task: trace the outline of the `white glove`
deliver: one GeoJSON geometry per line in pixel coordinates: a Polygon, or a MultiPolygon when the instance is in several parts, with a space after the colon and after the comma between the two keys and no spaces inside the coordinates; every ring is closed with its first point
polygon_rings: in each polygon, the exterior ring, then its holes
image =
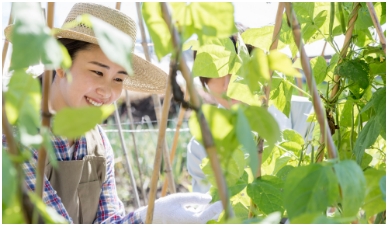
{"type": "MultiPolygon", "coordinates": [[[[185,224],[189,223],[198,224],[204,224],[208,221],[213,219],[216,220],[223,209],[222,205],[220,201],[210,204],[209,203],[212,199],[210,195],[206,194],[191,192],[193,193],[178,193],[169,195],[165,197],[160,198],[155,201],[153,220],[152,223],[157,224],[185,224]]],[[[142,207],[135,211],[135,214],[138,214],[143,222],[145,223],[147,211],[147,206],[142,207]]]]}

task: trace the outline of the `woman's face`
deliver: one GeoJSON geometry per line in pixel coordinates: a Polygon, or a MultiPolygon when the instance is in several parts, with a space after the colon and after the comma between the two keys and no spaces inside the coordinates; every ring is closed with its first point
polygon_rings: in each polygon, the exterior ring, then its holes
{"type": "Polygon", "coordinates": [[[122,90],[123,81],[127,75],[124,68],[114,63],[108,59],[98,45],[90,45],[87,49],[81,50],[75,54],[72,66],[70,70],[71,74],[70,79],[67,78],[62,69],[58,69],[53,86],[50,100],[51,106],[54,111],[58,111],[65,107],[76,108],[88,106],[100,106],[110,104],[119,98],[122,90]]]}
{"type": "Polygon", "coordinates": [[[211,95],[216,99],[216,101],[224,107],[228,109],[234,104],[239,102],[239,101],[232,99],[228,99],[226,98],[226,94],[231,76],[230,74],[225,76],[217,78],[212,78],[208,80],[207,85],[209,87],[211,95]]]}

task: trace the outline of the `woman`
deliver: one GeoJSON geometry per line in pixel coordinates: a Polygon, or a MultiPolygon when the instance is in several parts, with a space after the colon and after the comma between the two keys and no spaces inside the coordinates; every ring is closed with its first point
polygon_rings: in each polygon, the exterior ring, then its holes
{"type": "MultiPolygon", "coordinates": [[[[59,167],[54,170],[48,161],[46,167],[43,201],[72,223],[144,223],[148,207],[143,207],[129,214],[125,214],[123,205],[117,195],[114,174],[114,157],[112,149],[106,135],[100,126],[96,127],[77,140],[70,140],[56,136],[52,136],[52,140],[59,167]]],[[[70,71],[72,79],[68,80],[65,71],[60,68],[56,69],[56,75],[51,86],[49,101],[50,110],[54,113],[66,107],[75,108],[90,106],[99,106],[111,104],[118,99],[123,88],[145,92],[160,93],[164,91],[166,83],[166,75],[163,71],[137,56],[133,55],[134,76],[129,76],[123,67],[111,61],[100,48],[92,30],[84,25],[80,24],[70,29],[58,29],[57,38],[67,49],[73,61],[70,71]]],[[[155,205],[153,223],[205,223],[219,214],[222,210],[221,203],[217,203],[207,206],[210,201],[211,197],[196,193],[175,194],[156,200],[155,205]],[[204,211],[192,211],[185,208],[186,205],[198,205],[204,211]]],[[[86,13],[104,20],[130,36],[136,42],[136,24],[130,17],[114,9],[91,3],[76,3],[68,15],[65,23],[75,20],[78,16],[86,13]]],[[[37,163],[37,151],[34,149],[34,157],[23,165],[28,189],[35,190],[35,171],[37,163]]],[[[12,31],[12,25],[6,28],[5,33],[8,40],[12,31]]]]}

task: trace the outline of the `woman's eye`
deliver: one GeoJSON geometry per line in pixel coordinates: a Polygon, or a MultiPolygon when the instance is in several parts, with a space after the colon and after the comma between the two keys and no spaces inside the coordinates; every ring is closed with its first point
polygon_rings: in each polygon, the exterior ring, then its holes
{"type": "Polygon", "coordinates": [[[124,80],[120,78],[115,78],[114,80],[118,82],[122,82],[124,80]]]}
{"type": "Polygon", "coordinates": [[[100,76],[103,76],[103,73],[99,71],[96,71],[92,70],[92,72],[100,76]]]}

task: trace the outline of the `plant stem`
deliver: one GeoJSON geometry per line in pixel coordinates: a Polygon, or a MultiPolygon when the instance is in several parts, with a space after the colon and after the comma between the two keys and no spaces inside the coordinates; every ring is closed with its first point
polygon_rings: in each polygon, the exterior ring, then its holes
{"type": "Polygon", "coordinates": [[[328,125],[326,119],[326,115],[325,115],[322,107],[320,98],[318,94],[315,82],[313,77],[311,73],[311,67],[306,53],[304,47],[301,36],[301,29],[294,12],[292,9],[291,3],[285,3],[287,16],[290,23],[292,27],[293,35],[295,41],[298,48],[300,52],[301,57],[302,67],[305,73],[305,75],[309,89],[312,95],[313,104],[315,113],[316,113],[322,135],[327,146],[329,159],[336,159],[338,155],[332,139],[328,125]]]}
{"type": "Polygon", "coordinates": [[[354,134],[353,136],[354,132],[354,104],[352,104],[351,117],[351,130],[350,145],[351,150],[353,153],[353,144],[354,134]]]}
{"type": "MultiPolygon", "coordinates": [[[[4,75],[4,65],[7,54],[9,43],[9,41],[5,39],[4,41],[2,53],[2,71],[4,75]]],[[[11,10],[8,22],[8,26],[9,25],[13,22],[12,13],[12,3],[11,5],[11,10]]]]}
{"type": "Polygon", "coordinates": [[[386,39],[385,39],[383,31],[378,19],[373,5],[372,2],[366,2],[366,4],[368,8],[372,20],[377,32],[379,36],[380,42],[384,51],[385,54],[386,52],[386,39]]]}
{"type": "Polygon", "coordinates": [[[329,28],[329,40],[332,41],[333,39],[333,33],[332,35],[334,21],[335,13],[335,4],[336,3],[332,2],[330,4],[330,13],[329,28]]]}
{"type": "Polygon", "coordinates": [[[309,98],[311,98],[311,95],[299,87],[295,85],[295,84],[291,82],[286,79],[283,79],[283,80],[292,86],[300,92],[309,98]]]}
{"type": "Polygon", "coordinates": [[[340,149],[341,141],[341,135],[339,123],[341,122],[339,122],[339,118],[338,114],[339,115],[338,107],[337,105],[335,109],[336,119],[336,123],[338,126],[338,131],[337,135],[338,143],[337,147],[338,151],[340,149]]]}

